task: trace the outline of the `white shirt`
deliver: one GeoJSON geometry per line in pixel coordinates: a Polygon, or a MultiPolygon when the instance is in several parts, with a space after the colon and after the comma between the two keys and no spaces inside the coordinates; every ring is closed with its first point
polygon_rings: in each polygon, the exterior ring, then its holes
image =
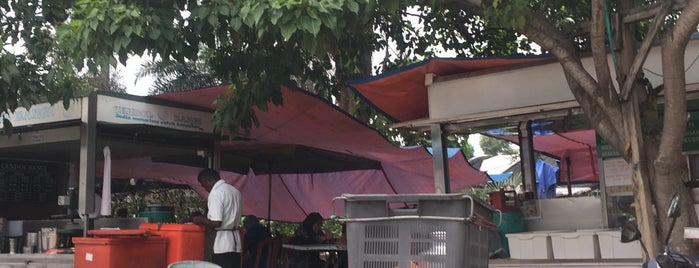
{"type": "Polygon", "coordinates": [[[208,211],[207,218],[212,221],[221,221],[221,225],[217,230],[213,250],[214,254],[233,252],[242,252],[241,241],[238,230],[240,221],[242,206],[242,199],[240,191],[223,180],[218,180],[213,186],[208,198],[208,211]]]}

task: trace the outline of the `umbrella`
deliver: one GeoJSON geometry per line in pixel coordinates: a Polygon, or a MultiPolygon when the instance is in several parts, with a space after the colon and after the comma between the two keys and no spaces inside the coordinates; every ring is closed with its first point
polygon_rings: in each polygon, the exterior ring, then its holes
{"type": "MultiPolygon", "coordinates": [[[[252,144],[223,145],[221,156],[221,170],[233,172],[244,175],[251,171],[256,175],[268,175],[267,204],[267,218],[271,220],[272,180],[272,174],[309,174],[338,172],[356,170],[381,170],[381,163],[375,160],[343,153],[326,150],[298,144],[269,144],[258,143],[252,144]]],[[[152,161],[156,163],[167,163],[201,167],[206,167],[208,160],[195,155],[175,155],[177,156],[153,157],[152,161]]]]}

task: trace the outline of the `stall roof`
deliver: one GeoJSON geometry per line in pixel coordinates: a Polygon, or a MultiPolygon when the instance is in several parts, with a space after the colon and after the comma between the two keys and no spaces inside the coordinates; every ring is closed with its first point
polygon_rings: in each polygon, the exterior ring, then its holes
{"type": "Polygon", "coordinates": [[[431,74],[441,76],[498,69],[552,60],[550,56],[516,56],[511,57],[469,58],[435,58],[408,65],[399,69],[375,76],[348,82],[349,86],[363,99],[394,122],[401,122],[429,118],[428,96],[426,81],[426,75],[431,74]]]}
{"type": "MultiPolygon", "coordinates": [[[[220,148],[224,152],[257,144],[283,144],[300,145],[377,161],[381,164],[379,169],[370,168],[359,170],[301,174],[273,174],[271,179],[272,197],[271,219],[286,221],[301,221],[309,212],[319,211],[326,217],[334,213],[342,214],[343,204],[332,206],[331,199],[344,193],[358,194],[363,193],[385,194],[404,193],[434,193],[433,157],[424,147],[410,148],[397,148],[376,130],[355,119],[328,102],[306,91],[282,88],[284,106],[270,106],[268,111],[256,110],[260,125],[252,130],[249,138],[245,140],[225,140],[220,143],[220,148]]],[[[188,184],[200,193],[206,195],[196,179],[196,175],[200,169],[196,167],[155,161],[150,158],[112,159],[112,177],[131,178],[152,178],[171,183],[188,184]]],[[[222,177],[240,189],[244,198],[244,213],[252,213],[264,218],[267,214],[267,203],[268,175],[255,174],[252,169],[245,175],[227,171],[223,166],[222,177]]],[[[487,175],[471,167],[460,152],[449,158],[450,189],[460,189],[488,181],[487,175]]],[[[214,101],[229,85],[154,96],[155,98],[213,109],[214,101]]],[[[102,165],[98,163],[98,175],[102,165]]]]}

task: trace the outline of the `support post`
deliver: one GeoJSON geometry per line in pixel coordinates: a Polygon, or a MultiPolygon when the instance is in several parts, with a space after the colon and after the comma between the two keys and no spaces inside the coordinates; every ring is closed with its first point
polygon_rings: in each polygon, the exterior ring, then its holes
{"type": "Polygon", "coordinates": [[[531,121],[524,122],[520,122],[518,127],[520,147],[521,164],[523,185],[526,193],[532,192],[533,196],[529,196],[533,199],[537,199],[535,167],[535,163],[533,139],[533,135],[531,132],[531,121]]]}
{"type": "Polygon", "coordinates": [[[640,121],[640,113],[638,105],[637,91],[632,90],[628,101],[622,102],[622,114],[624,117],[624,127],[628,143],[630,150],[627,155],[630,153],[630,162],[633,173],[632,177],[635,189],[634,203],[638,227],[643,235],[642,239],[647,248],[648,252],[655,253],[661,250],[659,239],[655,226],[656,218],[653,214],[653,199],[650,190],[650,175],[647,167],[642,140],[640,121]]]}
{"type": "Polygon", "coordinates": [[[443,126],[439,124],[431,125],[431,132],[433,155],[434,176],[435,184],[435,193],[450,193],[448,162],[447,149],[445,145],[446,135],[443,130],[443,126]]]}
{"type": "Polygon", "coordinates": [[[91,92],[88,97],[82,99],[82,111],[80,133],[80,145],[79,182],[79,205],[78,210],[83,219],[83,236],[87,236],[87,232],[93,221],[89,216],[90,212],[94,211],[95,177],[96,128],[97,114],[97,93],[91,92]]]}

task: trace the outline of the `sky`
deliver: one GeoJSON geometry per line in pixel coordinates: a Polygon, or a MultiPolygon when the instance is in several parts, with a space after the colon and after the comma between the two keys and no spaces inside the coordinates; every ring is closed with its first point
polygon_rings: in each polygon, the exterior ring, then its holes
{"type": "Polygon", "coordinates": [[[139,79],[136,83],[136,74],[140,69],[141,65],[145,60],[140,57],[136,56],[131,56],[127,61],[126,66],[120,64],[116,67],[122,77],[122,83],[127,89],[127,93],[134,95],[144,96],[148,94],[148,90],[153,82],[153,77],[146,77],[139,79]]]}

